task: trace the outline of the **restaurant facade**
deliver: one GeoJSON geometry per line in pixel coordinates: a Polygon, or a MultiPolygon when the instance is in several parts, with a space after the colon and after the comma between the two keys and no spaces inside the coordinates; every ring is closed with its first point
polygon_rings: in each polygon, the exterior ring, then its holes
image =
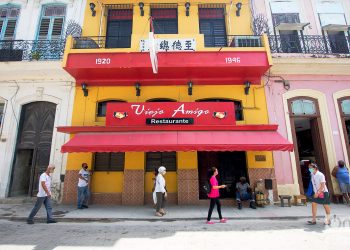
{"type": "Polygon", "coordinates": [[[99,204],[141,205],[151,202],[154,170],[162,165],[167,168],[166,181],[169,202],[176,204],[199,204],[206,196],[202,186],[207,178],[207,171],[211,166],[219,169],[219,182],[230,186],[220,194],[224,199],[233,199],[235,195],[235,183],[244,175],[254,187],[258,180],[266,181],[265,188],[273,190],[273,198],[277,200],[277,188],[272,151],[292,151],[294,146],[278,133],[278,126],[269,122],[265,90],[262,78],[272,65],[267,36],[253,36],[251,29],[251,11],[249,1],[242,1],[238,4],[227,1],[205,1],[200,4],[189,1],[165,1],[161,4],[155,1],[127,1],[121,5],[119,1],[91,1],[86,7],[82,37],[68,37],[62,67],[75,78],[76,84],[71,126],[58,127],[59,132],[70,134],[70,139],[62,146],[61,151],[68,154],[64,181],[63,202],[67,204],[76,202],[76,187],[81,164],[86,162],[94,172],[91,181],[92,202],[99,204]]]}

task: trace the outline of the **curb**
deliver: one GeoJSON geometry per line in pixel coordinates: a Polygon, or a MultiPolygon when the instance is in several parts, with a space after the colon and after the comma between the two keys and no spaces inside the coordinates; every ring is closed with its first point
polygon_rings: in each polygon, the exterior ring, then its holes
{"type": "MultiPolygon", "coordinates": [[[[109,223],[116,222],[137,221],[160,222],[164,222],[187,221],[194,221],[205,220],[205,218],[147,218],[71,218],[53,217],[58,222],[81,222],[79,223],[98,222],[109,223]]],[[[273,217],[226,217],[227,219],[232,220],[241,220],[239,221],[248,220],[291,220],[306,219],[310,219],[311,215],[309,216],[295,216],[273,217]]],[[[17,221],[26,221],[27,217],[0,216],[0,220],[17,221]]],[[[34,221],[46,222],[46,218],[42,217],[38,217],[34,221]]],[[[324,218],[324,216],[317,216],[316,218],[320,219],[324,218]]]]}

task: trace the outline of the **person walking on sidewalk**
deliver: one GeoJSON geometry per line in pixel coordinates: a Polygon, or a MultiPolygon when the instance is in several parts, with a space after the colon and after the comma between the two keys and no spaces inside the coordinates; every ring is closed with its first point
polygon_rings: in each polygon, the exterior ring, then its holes
{"type": "Polygon", "coordinates": [[[216,167],[212,167],[210,171],[210,177],[211,175],[209,182],[211,187],[210,192],[208,195],[210,199],[210,205],[209,209],[206,223],[209,224],[213,224],[215,223],[211,221],[211,216],[216,203],[219,218],[221,223],[225,223],[227,220],[222,217],[221,210],[221,204],[219,198],[220,194],[219,193],[219,189],[224,188],[226,188],[226,185],[220,185],[219,187],[216,177],[218,175],[218,171],[216,167]]]}
{"type": "Polygon", "coordinates": [[[89,182],[90,172],[86,169],[88,169],[88,165],[87,163],[83,163],[82,165],[82,169],[79,171],[78,190],[77,208],[79,209],[88,208],[88,203],[90,194],[89,189],[89,182]]]}
{"type": "Polygon", "coordinates": [[[340,189],[343,194],[343,196],[345,199],[347,204],[350,205],[350,182],[349,171],[347,167],[346,168],[345,163],[343,160],[339,160],[338,162],[338,166],[334,167],[332,174],[337,180],[339,184],[340,189]]]}
{"type": "Polygon", "coordinates": [[[330,205],[329,207],[330,203],[329,195],[324,174],[319,171],[317,165],[313,163],[309,163],[309,170],[311,174],[311,179],[313,187],[313,190],[314,194],[312,200],[312,220],[307,223],[311,225],[316,225],[317,204],[322,204],[324,207],[326,214],[326,219],[324,224],[326,225],[330,225],[330,212],[331,214],[330,205]]]}
{"type": "Polygon", "coordinates": [[[164,211],[167,196],[166,183],[164,177],[166,173],[166,169],[164,166],[160,166],[158,170],[158,174],[156,178],[155,190],[156,194],[156,211],[155,215],[161,217],[165,215],[166,214],[165,209],[164,211]]]}
{"type": "Polygon", "coordinates": [[[34,224],[34,217],[37,213],[41,207],[44,202],[47,214],[47,223],[56,223],[52,216],[52,211],[51,190],[51,178],[50,174],[54,172],[55,167],[53,164],[49,164],[45,172],[40,175],[38,191],[37,198],[36,202],[32,210],[27,219],[27,223],[30,224],[34,224]]]}

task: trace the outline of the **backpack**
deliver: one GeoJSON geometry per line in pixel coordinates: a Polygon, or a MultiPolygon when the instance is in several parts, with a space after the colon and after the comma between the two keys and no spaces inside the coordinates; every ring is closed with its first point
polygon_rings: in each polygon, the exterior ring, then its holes
{"type": "Polygon", "coordinates": [[[211,183],[210,185],[209,181],[206,181],[204,185],[203,186],[204,191],[208,194],[211,192],[211,183]]]}

